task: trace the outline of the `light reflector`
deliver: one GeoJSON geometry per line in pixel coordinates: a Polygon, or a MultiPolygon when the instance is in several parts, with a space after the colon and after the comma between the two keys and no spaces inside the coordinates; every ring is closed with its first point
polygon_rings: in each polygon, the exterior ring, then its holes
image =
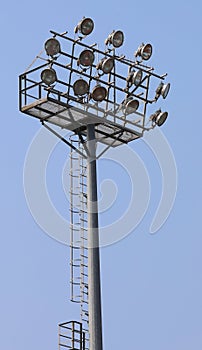
{"type": "Polygon", "coordinates": [[[83,79],[78,79],[78,80],[74,82],[73,86],[74,94],[78,96],[82,96],[88,93],[89,89],[89,86],[87,82],[83,79]]]}
{"type": "Polygon", "coordinates": [[[87,67],[91,66],[93,63],[95,58],[94,54],[91,50],[85,49],[87,50],[82,51],[79,57],[78,64],[83,65],[81,66],[87,67]]]}
{"type": "Polygon", "coordinates": [[[93,31],[94,27],[94,23],[92,19],[90,18],[83,18],[78,24],[75,29],[75,33],[79,32],[86,36],[87,35],[88,35],[93,31]]]}
{"type": "Polygon", "coordinates": [[[47,54],[47,55],[52,56],[52,57],[56,55],[61,51],[60,44],[58,40],[54,38],[52,38],[48,39],[45,43],[44,48],[45,46],[45,50],[47,54]]]}
{"type": "Polygon", "coordinates": [[[41,79],[45,84],[49,86],[53,84],[57,79],[57,76],[55,70],[52,68],[48,68],[44,69],[41,73],[41,79]]]}
{"type": "Polygon", "coordinates": [[[164,82],[160,82],[160,83],[156,90],[155,100],[159,100],[157,99],[161,96],[160,95],[165,99],[167,96],[169,92],[170,88],[170,83],[164,84],[162,83],[164,82]]]}
{"type": "Polygon", "coordinates": [[[128,77],[127,76],[126,81],[137,86],[141,83],[142,79],[142,74],[143,74],[141,70],[137,70],[139,71],[130,71],[128,77]]]}
{"type": "Polygon", "coordinates": [[[139,106],[139,102],[138,100],[130,99],[128,100],[124,103],[123,110],[124,108],[124,113],[128,115],[128,114],[132,114],[133,113],[137,110],[139,106]]]}
{"type": "Polygon", "coordinates": [[[147,60],[151,57],[152,53],[152,45],[148,43],[146,44],[142,43],[138,48],[136,52],[135,53],[135,57],[140,56],[143,60],[147,60]]]}
{"type": "Polygon", "coordinates": [[[123,43],[124,41],[124,33],[122,31],[118,30],[119,31],[113,31],[108,37],[105,41],[106,46],[108,44],[114,45],[113,46],[116,48],[120,47],[123,43]]]}
{"type": "Polygon", "coordinates": [[[125,109],[126,114],[131,114],[133,113],[138,109],[139,105],[139,101],[137,100],[132,100],[128,102],[127,101],[126,107],[126,111],[125,109]]]}
{"type": "Polygon", "coordinates": [[[168,112],[162,112],[157,116],[156,120],[156,124],[159,126],[163,125],[165,122],[168,116],[168,112]]]}
{"type": "Polygon", "coordinates": [[[111,72],[114,66],[114,59],[109,57],[110,58],[105,58],[101,60],[98,64],[96,68],[99,69],[100,69],[104,72],[102,73],[109,74],[111,72]]]}
{"type": "Polygon", "coordinates": [[[94,101],[99,102],[103,101],[106,97],[107,96],[107,92],[106,88],[103,87],[99,85],[98,85],[95,87],[94,88],[91,95],[94,101]]]}
{"type": "Polygon", "coordinates": [[[160,108],[159,110],[158,110],[153,114],[150,116],[150,119],[155,126],[155,124],[159,126],[160,126],[164,124],[168,116],[168,112],[162,112],[160,108]]]}

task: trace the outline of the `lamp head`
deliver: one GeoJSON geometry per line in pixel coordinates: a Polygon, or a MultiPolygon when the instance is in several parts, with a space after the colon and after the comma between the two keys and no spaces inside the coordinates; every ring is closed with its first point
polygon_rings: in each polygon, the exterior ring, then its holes
{"type": "Polygon", "coordinates": [[[153,114],[150,116],[150,119],[155,126],[155,124],[159,126],[160,126],[164,124],[168,116],[168,112],[162,112],[160,108],[159,110],[158,110],[153,114]]]}
{"type": "Polygon", "coordinates": [[[142,71],[140,70],[136,71],[133,71],[129,72],[129,74],[127,78],[126,77],[127,82],[131,82],[130,83],[135,85],[136,86],[140,85],[140,84],[142,80],[142,71]]]}
{"type": "Polygon", "coordinates": [[[160,96],[164,97],[162,98],[164,99],[166,98],[169,92],[170,88],[170,83],[165,84],[162,82],[160,82],[160,83],[156,90],[155,100],[157,101],[160,96]]]}
{"type": "Polygon", "coordinates": [[[106,46],[108,44],[114,45],[113,46],[116,48],[120,47],[123,43],[124,41],[124,33],[122,31],[118,30],[119,31],[113,31],[108,37],[105,41],[106,46]]]}
{"type": "Polygon", "coordinates": [[[100,69],[104,72],[102,73],[109,74],[111,72],[114,66],[114,59],[110,57],[108,58],[104,58],[100,61],[96,67],[98,69],[100,69]]]}
{"type": "Polygon", "coordinates": [[[45,50],[47,54],[48,55],[52,57],[53,57],[58,54],[61,50],[59,41],[58,40],[54,38],[52,38],[48,39],[45,43],[44,48],[45,46],[45,50]]]}
{"type": "Polygon", "coordinates": [[[52,68],[48,68],[44,69],[41,73],[41,79],[43,82],[44,83],[49,86],[53,84],[57,79],[57,76],[55,70],[52,68]]]}
{"type": "Polygon", "coordinates": [[[139,105],[139,101],[132,98],[128,98],[124,103],[122,108],[124,112],[124,114],[128,115],[134,113],[138,109],[139,105]]]}
{"type": "Polygon", "coordinates": [[[88,93],[89,89],[89,86],[87,82],[83,79],[78,79],[78,80],[74,82],[73,86],[74,94],[78,96],[82,96],[88,93]]]}
{"type": "Polygon", "coordinates": [[[96,86],[95,86],[92,92],[91,97],[92,97],[94,101],[99,102],[103,101],[106,97],[107,95],[107,91],[105,87],[98,85],[96,86]]]}
{"type": "Polygon", "coordinates": [[[80,55],[78,60],[78,64],[83,66],[86,67],[92,66],[93,63],[95,58],[93,51],[87,49],[83,51],[82,51],[80,55]]]}
{"type": "Polygon", "coordinates": [[[143,60],[147,60],[151,57],[152,53],[152,45],[148,43],[146,44],[142,43],[138,48],[134,55],[136,56],[134,57],[140,56],[143,60]]]}
{"type": "Polygon", "coordinates": [[[94,23],[92,19],[90,18],[83,18],[78,24],[75,28],[75,33],[79,32],[85,36],[90,35],[94,28],[94,23]]]}

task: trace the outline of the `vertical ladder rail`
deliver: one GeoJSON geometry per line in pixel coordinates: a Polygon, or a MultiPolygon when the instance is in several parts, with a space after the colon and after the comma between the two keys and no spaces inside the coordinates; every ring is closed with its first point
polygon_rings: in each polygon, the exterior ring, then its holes
{"type": "MultiPolygon", "coordinates": [[[[85,350],[89,350],[89,331],[88,296],[88,237],[87,235],[88,231],[87,208],[87,163],[85,158],[78,154],[75,150],[71,149],[70,154],[70,228],[71,235],[70,248],[70,270],[71,278],[70,276],[71,292],[71,301],[78,303],[80,303],[80,320],[82,325],[83,341],[85,344],[85,350]]],[[[73,144],[77,143],[77,146],[82,153],[84,152],[82,144],[77,140],[70,140],[73,144]]]]}
{"type": "Polygon", "coordinates": [[[81,216],[81,321],[83,325],[83,330],[85,333],[85,337],[86,349],[89,350],[89,322],[88,299],[88,239],[87,235],[88,231],[87,210],[87,164],[86,159],[80,156],[80,193],[81,213],[80,218],[81,216]]]}
{"type": "Polygon", "coordinates": [[[81,244],[80,237],[80,204],[79,202],[80,184],[79,185],[80,178],[79,155],[71,148],[70,155],[70,162],[71,166],[70,173],[70,240],[71,238],[70,245],[70,269],[71,301],[73,302],[80,303],[81,297],[80,290],[81,278],[80,269],[81,259],[80,248],[81,244]]]}

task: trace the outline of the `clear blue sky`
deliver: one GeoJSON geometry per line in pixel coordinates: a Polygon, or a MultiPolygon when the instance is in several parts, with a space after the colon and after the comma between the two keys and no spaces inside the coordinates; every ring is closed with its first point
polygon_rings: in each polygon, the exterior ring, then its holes
{"type": "MultiPolygon", "coordinates": [[[[151,183],[151,197],[148,209],[144,218],[132,234],[118,243],[102,249],[101,260],[103,307],[104,349],[173,350],[202,350],[202,253],[202,231],[201,227],[202,191],[201,177],[202,165],[201,150],[202,146],[201,129],[201,75],[202,35],[201,20],[202,6],[200,1],[175,1],[163,2],[159,0],[149,1],[124,1],[81,2],[37,0],[33,2],[22,1],[18,2],[10,1],[4,2],[1,7],[1,73],[2,79],[1,100],[1,242],[0,267],[1,271],[0,326],[1,331],[0,348],[6,350],[20,350],[57,349],[57,323],[79,318],[79,310],[69,302],[69,249],[46,235],[36,223],[30,213],[26,203],[23,187],[23,166],[27,150],[32,139],[41,126],[37,121],[21,114],[18,110],[18,75],[23,72],[43,46],[44,41],[49,37],[49,29],[54,29],[60,32],[67,30],[71,32],[80,19],[85,15],[93,18],[95,22],[95,35],[97,42],[102,42],[112,29],[122,29],[125,34],[125,44],[122,51],[132,58],[134,50],[142,41],[151,42],[155,48],[152,63],[160,73],[168,72],[168,78],[172,86],[166,105],[169,112],[169,119],[162,129],[174,153],[178,171],[178,189],[175,203],[168,219],[161,229],[153,236],[148,232],[161,196],[161,177],[158,165],[150,150],[143,141],[130,145],[144,162],[149,174],[151,183]]],[[[61,183],[61,173],[68,151],[63,145],[59,145],[50,165],[48,182],[51,197],[59,211],[64,215],[68,211],[61,183]]],[[[99,168],[100,180],[111,177],[116,182],[116,170],[110,173],[106,163],[102,168],[100,161],[99,168]]],[[[119,208],[125,208],[127,197],[120,199],[119,208]]],[[[126,194],[129,189],[126,181],[126,194]]],[[[101,219],[108,220],[107,216],[101,219]]]]}

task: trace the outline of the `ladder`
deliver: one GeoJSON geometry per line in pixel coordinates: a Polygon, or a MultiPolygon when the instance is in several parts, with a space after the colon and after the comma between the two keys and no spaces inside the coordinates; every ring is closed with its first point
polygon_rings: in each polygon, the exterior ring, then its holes
{"type": "MultiPolygon", "coordinates": [[[[71,301],[80,304],[80,319],[82,326],[82,330],[85,335],[85,349],[89,350],[89,322],[88,299],[88,240],[87,235],[88,231],[87,212],[87,166],[86,159],[71,148],[70,155],[70,229],[71,238],[70,245],[70,271],[71,275],[70,279],[71,293],[71,301]]],[[[76,145],[83,152],[83,147],[79,140],[71,140],[72,144],[76,145]]]]}

